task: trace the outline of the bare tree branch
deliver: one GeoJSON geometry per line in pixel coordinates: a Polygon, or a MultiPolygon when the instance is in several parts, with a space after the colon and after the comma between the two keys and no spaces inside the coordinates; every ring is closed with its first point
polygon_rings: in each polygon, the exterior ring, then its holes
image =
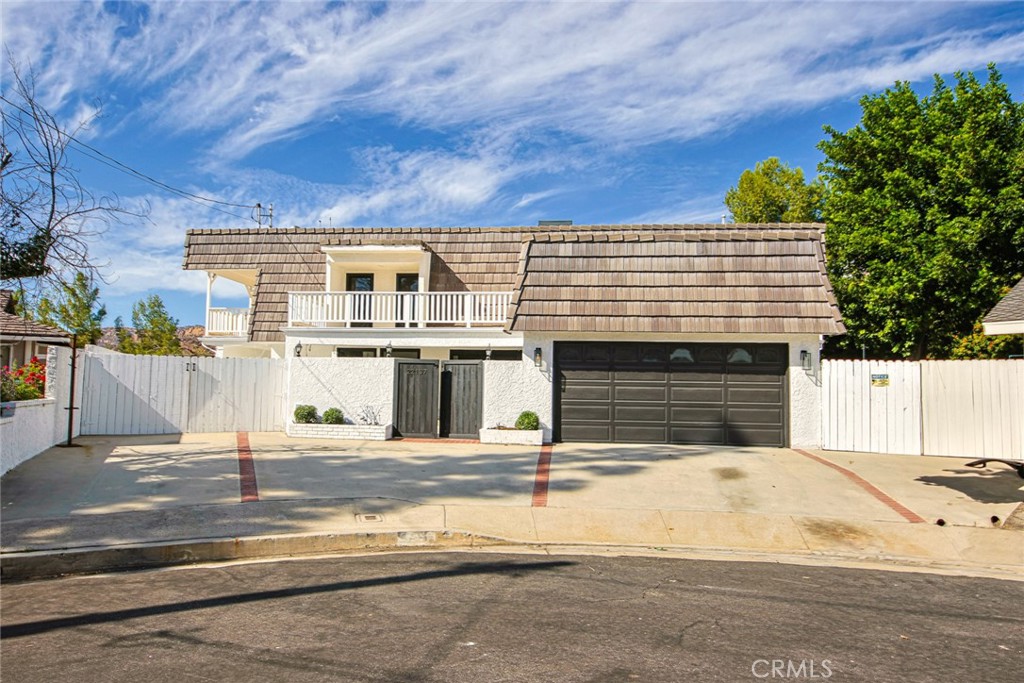
{"type": "Polygon", "coordinates": [[[97,197],[82,183],[79,170],[72,165],[69,155],[76,136],[89,122],[81,122],[71,133],[64,130],[53,115],[40,104],[35,94],[35,79],[30,69],[25,77],[13,59],[9,58],[12,77],[0,108],[0,280],[14,285],[18,290],[38,292],[46,288],[69,283],[76,272],[85,272],[102,280],[101,265],[95,264],[89,254],[89,243],[102,235],[111,224],[121,222],[126,216],[143,217],[143,213],[126,208],[116,196],[97,197]]]}

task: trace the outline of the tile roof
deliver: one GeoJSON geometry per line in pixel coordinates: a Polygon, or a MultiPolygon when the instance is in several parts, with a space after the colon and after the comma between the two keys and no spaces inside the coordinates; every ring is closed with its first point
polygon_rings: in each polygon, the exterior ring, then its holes
{"type": "MultiPolygon", "coordinates": [[[[218,229],[190,230],[186,234],[184,268],[192,270],[258,270],[251,320],[252,341],[281,341],[287,318],[287,291],[323,291],[324,283],[323,246],[366,245],[414,246],[422,244],[432,252],[429,289],[433,291],[510,291],[515,288],[524,244],[550,245],[580,242],[595,244],[645,240],[652,235],[663,237],[659,244],[672,244],[671,240],[701,244],[772,241],[800,241],[817,244],[817,255],[795,254],[771,262],[778,268],[795,268],[772,278],[761,272],[763,283],[743,286],[769,288],[786,285],[791,296],[811,296],[812,290],[818,290],[816,302],[828,301],[831,294],[818,261],[823,224],[802,224],[591,225],[579,226],[411,228],[218,229]]],[[[531,266],[529,286],[554,287],[565,295],[585,301],[586,293],[573,291],[610,282],[603,271],[581,271],[576,261],[571,261],[575,280],[552,280],[557,273],[542,275],[531,266]]],[[[629,314],[610,309],[601,317],[643,317],[658,314],[669,301],[657,306],[628,306],[629,314]]],[[[814,327],[807,320],[818,319],[820,328],[841,329],[837,312],[820,310],[795,327],[814,327]]],[[[516,312],[521,318],[532,317],[534,321],[564,314],[538,308],[528,296],[516,312]]],[[[649,272],[631,261],[640,255],[614,262],[623,278],[649,272]]],[[[707,287],[699,277],[712,274],[708,269],[679,274],[681,286],[707,287]]],[[[797,307],[779,308],[776,317],[809,313],[812,302],[784,300],[776,304],[797,303],[797,307]]],[[[754,282],[750,273],[735,270],[732,265],[716,262],[721,277],[733,272],[754,282]]],[[[547,258],[562,258],[561,267],[570,263],[564,257],[552,256],[532,262],[538,267],[551,267],[547,258]]],[[[635,284],[630,286],[652,290],[670,285],[666,278],[664,285],[635,284]]],[[[578,304],[571,298],[557,302],[563,308],[578,304]]],[[[674,263],[680,267],[697,264],[692,258],[674,263]]],[[[531,289],[531,297],[547,290],[531,289]]],[[[643,304],[641,299],[617,303],[643,304]]]]}
{"type": "Polygon", "coordinates": [[[1024,321],[1024,277],[991,309],[982,321],[986,323],[1009,322],[1024,321]]]}

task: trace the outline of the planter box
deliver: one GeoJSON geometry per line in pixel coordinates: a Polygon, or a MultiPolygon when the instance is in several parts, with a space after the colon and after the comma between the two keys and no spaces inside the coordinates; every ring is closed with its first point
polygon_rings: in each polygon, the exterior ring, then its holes
{"type": "Polygon", "coordinates": [[[480,430],[480,443],[485,444],[526,445],[534,445],[538,446],[543,444],[543,430],[526,430],[504,429],[484,428],[480,430]]]}
{"type": "Polygon", "coordinates": [[[384,441],[392,438],[392,425],[324,424],[306,424],[288,423],[286,433],[291,437],[348,440],[384,441]]]}

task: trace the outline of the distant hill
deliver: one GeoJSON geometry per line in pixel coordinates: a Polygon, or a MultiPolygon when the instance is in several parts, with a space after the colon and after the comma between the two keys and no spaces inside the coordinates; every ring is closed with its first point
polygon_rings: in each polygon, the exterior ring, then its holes
{"type": "MultiPolygon", "coordinates": [[[[181,355],[186,356],[211,357],[215,354],[198,341],[205,333],[205,328],[201,326],[186,326],[177,328],[177,335],[181,343],[182,350],[181,355]]],[[[101,347],[113,350],[117,350],[117,339],[114,327],[104,327],[102,336],[97,345],[101,347]]],[[[133,328],[124,328],[133,333],[133,328]]]]}

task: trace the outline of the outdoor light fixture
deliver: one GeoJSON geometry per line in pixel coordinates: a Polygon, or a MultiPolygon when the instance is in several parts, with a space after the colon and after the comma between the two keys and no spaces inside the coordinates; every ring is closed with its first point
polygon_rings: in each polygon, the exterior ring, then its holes
{"type": "Polygon", "coordinates": [[[391,357],[392,357],[393,348],[391,343],[390,342],[386,345],[385,350],[385,356],[390,358],[391,357]]]}
{"type": "Polygon", "coordinates": [[[541,367],[543,361],[542,356],[542,349],[539,347],[535,347],[533,355],[533,359],[536,367],[541,367]]]}
{"type": "Polygon", "coordinates": [[[812,369],[812,356],[810,352],[806,350],[801,350],[800,355],[801,363],[802,367],[805,372],[810,372],[812,369]]]}
{"type": "Polygon", "coordinates": [[[301,342],[299,342],[295,345],[294,349],[294,353],[295,357],[300,357],[302,352],[302,346],[301,342]]]}
{"type": "Polygon", "coordinates": [[[485,353],[485,360],[491,360],[492,356],[492,349],[490,344],[489,343],[485,353]]]}

